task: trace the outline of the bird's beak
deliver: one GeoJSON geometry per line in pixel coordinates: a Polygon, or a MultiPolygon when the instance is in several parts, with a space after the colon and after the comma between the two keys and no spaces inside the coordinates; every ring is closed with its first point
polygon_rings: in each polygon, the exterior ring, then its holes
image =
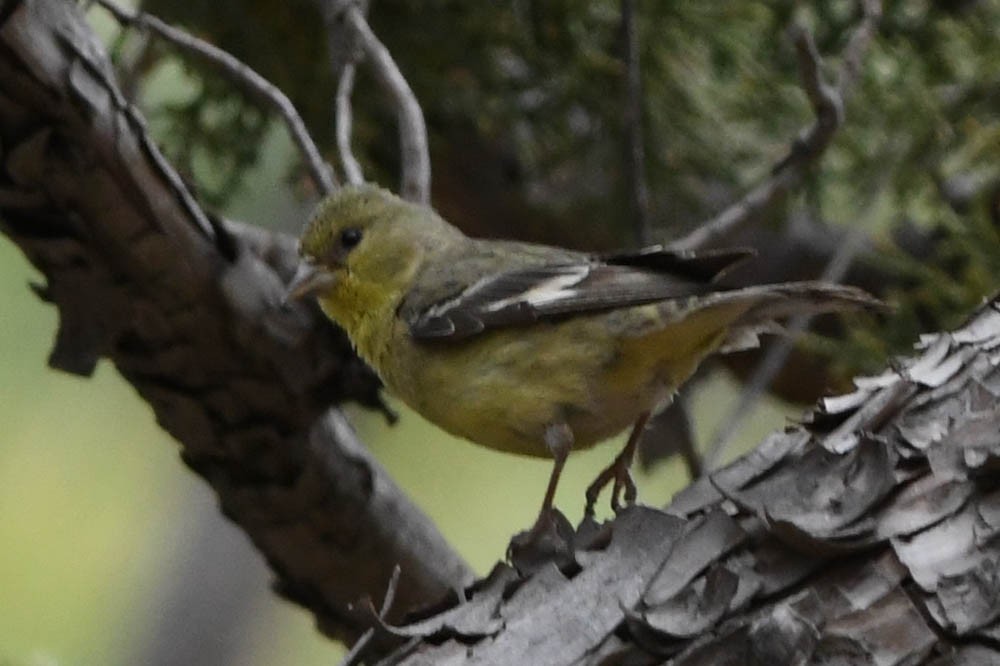
{"type": "Polygon", "coordinates": [[[285,296],[285,302],[296,301],[318,294],[334,285],[336,281],[336,275],[323,268],[309,262],[302,262],[287,288],[285,296]]]}

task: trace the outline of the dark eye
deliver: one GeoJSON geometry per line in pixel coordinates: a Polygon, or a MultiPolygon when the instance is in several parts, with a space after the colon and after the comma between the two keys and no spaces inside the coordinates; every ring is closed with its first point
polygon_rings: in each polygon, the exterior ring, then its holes
{"type": "Polygon", "coordinates": [[[342,247],[349,250],[358,245],[362,238],[362,233],[360,229],[354,228],[346,228],[341,231],[340,240],[342,247]]]}

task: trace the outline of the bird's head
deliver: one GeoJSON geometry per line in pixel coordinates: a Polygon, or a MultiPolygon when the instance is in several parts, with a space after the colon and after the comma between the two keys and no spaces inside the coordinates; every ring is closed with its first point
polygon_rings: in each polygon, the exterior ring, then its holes
{"type": "Polygon", "coordinates": [[[370,184],[343,188],[319,204],[301,236],[299,247],[302,263],[288,290],[288,299],[301,299],[315,295],[326,310],[329,304],[333,309],[378,307],[380,301],[398,300],[428,256],[464,236],[428,208],[402,200],[384,189],[370,184]],[[347,300],[352,303],[337,303],[347,300]]]}

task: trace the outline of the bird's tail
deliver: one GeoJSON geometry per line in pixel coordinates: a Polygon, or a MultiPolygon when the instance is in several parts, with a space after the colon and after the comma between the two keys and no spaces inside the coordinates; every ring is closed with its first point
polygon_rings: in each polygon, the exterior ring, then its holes
{"type": "Polygon", "coordinates": [[[716,294],[720,306],[737,302],[749,305],[731,324],[729,336],[719,351],[728,352],[757,346],[757,335],[763,333],[779,333],[783,330],[777,322],[791,317],[861,309],[872,310],[883,310],[887,308],[886,303],[855,287],[827,283],[806,281],[748,287],[716,294]]]}
{"type": "Polygon", "coordinates": [[[739,324],[749,325],[801,315],[811,315],[829,312],[849,311],[858,309],[881,310],[887,307],[884,302],[855,287],[820,282],[808,281],[756,286],[737,290],[728,293],[733,297],[753,303],[740,319],[739,324]]]}

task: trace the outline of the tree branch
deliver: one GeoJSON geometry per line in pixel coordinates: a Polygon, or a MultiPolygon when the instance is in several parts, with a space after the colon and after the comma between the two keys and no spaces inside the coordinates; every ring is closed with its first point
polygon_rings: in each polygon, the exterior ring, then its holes
{"type": "MultiPolygon", "coordinates": [[[[375,636],[375,627],[370,627],[351,648],[342,660],[339,666],[354,666],[362,659],[375,636]]],[[[400,574],[400,569],[396,566],[390,580],[380,608],[375,616],[381,621],[385,621],[394,602],[400,574]]]]}
{"type": "Polygon", "coordinates": [[[278,591],[310,609],[324,632],[350,642],[367,627],[350,604],[384,585],[397,563],[403,568],[396,603],[397,612],[440,595],[469,578],[469,570],[420,511],[409,502],[357,440],[341,414],[327,406],[348,399],[378,404],[378,380],[351,352],[347,338],[312,309],[283,307],[284,286],[298,265],[294,239],[213,219],[201,210],[145,132],[143,121],[117,90],[104,49],[87,26],[76,4],[59,0],[28,0],[0,5],[0,135],[4,148],[0,188],[0,227],[47,278],[38,294],[59,307],[60,321],[52,366],[87,375],[101,357],[108,358],[153,409],[159,423],[181,443],[181,458],[216,490],[222,511],[245,531],[276,572],[278,591]]]}
{"type": "Polygon", "coordinates": [[[624,45],[626,70],[626,89],[623,106],[623,116],[626,139],[625,171],[629,190],[631,210],[636,242],[640,245],[648,245],[652,240],[649,216],[649,196],[645,168],[645,154],[643,128],[642,80],[641,73],[639,38],[636,23],[636,0],[621,0],[621,20],[624,45]]]}
{"type": "MultiPolygon", "coordinates": [[[[813,317],[806,315],[795,317],[787,323],[783,337],[767,350],[743,388],[738,404],[717,427],[705,451],[703,472],[713,472],[725,456],[727,450],[739,428],[768,389],[787,361],[799,336],[807,329],[813,317]]],[[[867,236],[863,227],[857,226],[851,232],[830,261],[819,278],[819,281],[837,283],[842,282],[857,254],[863,247],[867,236]]]]}
{"type": "Polygon", "coordinates": [[[811,36],[804,28],[795,27],[793,33],[802,84],[816,115],[815,121],[793,143],[788,153],[775,166],[770,177],[755,187],[742,198],[685,236],[669,244],[672,250],[692,250],[706,245],[737,230],[752,220],[799,184],[808,170],[825,152],[843,121],[844,105],[859,74],[862,61],[869,48],[881,17],[881,3],[877,0],[861,0],[863,16],[844,49],[837,87],[833,88],[824,82],[821,75],[821,60],[811,36]]]}
{"type": "Polygon", "coordinates": [[[210,44],[143,12],[125,10],[110,0],[96,0],[96,2],[114,16],[116,20],[125,25],[132,25],[153,33],[184,51],[193,54],[214,66],[245,92],[266,106],[273,108],[284,121],[293,140],[302,154],[317,189],[322,196],[332,192],[337,186],[332,170],[322,157],[294,106],[284,93],[248,66],[230,54],[210,44]]]}
{"type": "Polygon", "coordinates": [[[397,112],[400,142],[400,157],[402,169],[400,194],[406,199],[429,205],[430,196],[431,168],[426,125],[421,107],[408,83],[386,47],[380,42],[369,26],[361,10],[353,3],[348,3],[343,9],[345,19],[358,37],[360,46],[372,65],[380,83],[393,99],[397,112]]]}
{"type": "Polygon", "coordinates": [[[346,63],[341,71],[338,83],[335,102],[336,126],[336,139],[338,151],[347,182],[356,185],[364,182],[363,172],[351,149],[352,121],[351,93],[353,89],[356,67],[354,63],[346,63]]]}

